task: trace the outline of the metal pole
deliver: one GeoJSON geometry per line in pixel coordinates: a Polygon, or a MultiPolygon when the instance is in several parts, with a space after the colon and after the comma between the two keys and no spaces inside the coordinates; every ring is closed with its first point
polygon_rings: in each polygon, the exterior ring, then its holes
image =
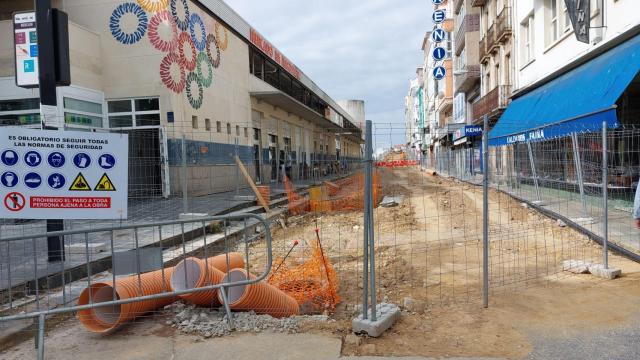
{"type": "Polygon", "coordinates": [[[577,133],[573,133],[571,134],[573,153],[574,151],[574,162],[576,171],[576,175],[578,183],[581,198],[582,206],[583,216],[587,217],[587,212],[585,192],[584,186],[583,173],[581,165],[581,159],[579,151],[577,137],[577,133]]]}
{"type": "Polygon", "coordinates": [[[489,179],[488,162],[489,158],[488,153],[488,116],[484,115],[483,138],[482,144],[483,154],[483,162],[482,166],[483,174],[483,304],[484,308],[488,308],[489,302],[489,220],[489,186],[489,179]]]}
{"type": "Polygon", "coordinates": [[[46,319],[44,314],[40,314],[39,316],[38,323],[38,329],[37,350],[37,359],[40,360],[44,360],[44,347],[45,325],[45,319],[46,319]]]}
{"type": "Polygon", "coordinates": [[[363,315],[363,319],[368,319],[368,300],[369,278],[369,225],[370,217],[369,219],[368,192],[368,188],[366,185],[368,174],[369,161],[368,141],[371,129],[368,122],[366,123],[365,140],[365,178],[364,201],[364,207],[363,246],[363,309],[362,307],[363,315]]]}
{"type": "MultiPolygon", "coordinates": [[[[235,168],[236,175],[236,179],[235,183],[236,187],[235,192],[236,192],[236,196],[239,195],[239,189],[240,179],[239,168],[237,165],[235,168]]],[[[235,148],[235,157],[238,158],[239,158],[239,139],[237,138],[236,137],[234,142],[235,148]]]]}
{"type": "Polygon", "coordinates": [[[183,213],[186,214],[188,213],[188,197],[187,190],[188,192],[187,180],[188,176],[187,175],[187,162],[186,139],[185,134],[182,134],[182,150],[181,148],[182,155],[182,184],[183,206],[183,213]]]}
{"type": "Polygon", "coordinates": [[[371,314],[372,321],[377,321],[376,306],[376,301],[375,266],[375,247],[373,203],[373,157],[372,134],[372,121],[366,121],[366,129],[367,133],[365,146],[366,150],[366,166],[367,168],[365,178],[366,182],[365,189],[365,196],[367,200],[364,205],[368,207],[366,212],[368,216],[367,224],[365,226],[369,232],[369,254],[370,278],[371,314]]]}
{"type": "Polygon", "coordinates": [[[602,137],[602,152],[603,160],[602,158],[603,188],[603,260],[605,269],[608,269],[608,158],[607,127],[607,122],[603,120],[602,137]]]}
{"type": "Polygon", "coordinates": [[[536,194],[536,199],[539,203],[541,200],[538,178],[536,167],[531,144],[530,142],[527,142],[527,146],[532,174],[533,177],[536,194]]]}

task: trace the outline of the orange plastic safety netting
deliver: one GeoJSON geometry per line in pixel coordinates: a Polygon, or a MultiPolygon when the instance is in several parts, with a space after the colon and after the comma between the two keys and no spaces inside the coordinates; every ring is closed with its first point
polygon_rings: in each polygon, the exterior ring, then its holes
{"type": "Polygon", "coordinates": [[[289,214],[294,215],[298,215],[303,214],[309,211],[309,199],[297,193],[293,184],[287,176],[284,176],[284,182],[285,190],[287,195],[288,203],[288,208],[289,214]]]}
{"type": "Polygon", "coordinates": [[[338,294],[339,286],[338,278],[330,261],[316,239],[302,250],[303,256],[297,259],[287,258],[279,258],[274,260],[272,272],[268,278],[268,282],[296,299],[300,307],[300,312],[304,314],[317,313],[334,310],[340,299],[338,294]]]}

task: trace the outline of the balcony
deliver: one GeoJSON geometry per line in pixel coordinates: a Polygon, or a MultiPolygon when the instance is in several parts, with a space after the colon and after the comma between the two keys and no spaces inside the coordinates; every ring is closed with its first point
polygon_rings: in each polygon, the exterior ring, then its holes
{"type": "Polygon", "coordinates": [[[460,55],[465,46],[466,40],[466,36],[468,33],[475,32],[479,31],[479,27],[480,19],[479,14],[471,14],[465,16],[460,24],[456,34],[455,41],[455,51],[456,55],[460,55]]]}
{"type": "Polygon", "coordinates": [[[480,65],[467,65],[466,67],[458,71],[454,71],[455,77],[456,92],[468,92],[479,82],[480,78],[480,65]]]}
{"type": "Polygon", "coordinates": [[[513,32],[511,7],[504,7],[500,13],[497,18],[497,27],[496,40],[498,43],[505,42],[512,33],[513,32]]]}
{"type": "Polygon", "coordinates": [[[485,36],[486,40],[487,52],[492,53],[497,49],[498,45],[496,41],[496,27],[497,27],[495,23],[493,23],[489,28],[486,35],[485,36]]]}
{"type": "Polygon", "coordinates": [[[487,39],[486,35],[480,40],[479,45],[479,59],[481,63],[486,63],[489,59],[489,54],[487,50],[487,39]]]}
{"type": "Polygon", "coordinates": [[[472,5],[473,7],[477,7],[484,6],[486,4],[486,0],[472,0],[472,5]]]}
{"type": "Polygon", "coordinates": [[[511,94],[511,85],[502,85],[495,88],[473,104],[473,119],[476,120],[482,119],[485,115],[489,115],[490,120],[491,119],[497,118],[508,105],[511,94]]]}

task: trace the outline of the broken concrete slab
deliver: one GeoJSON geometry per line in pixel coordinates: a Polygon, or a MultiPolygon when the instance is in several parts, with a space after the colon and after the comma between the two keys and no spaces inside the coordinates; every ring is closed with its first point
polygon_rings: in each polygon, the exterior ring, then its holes
{"type": "Polygon", "coordinates": [[[612,267],[607,268],[602,264],[593,264],[589,266],[589,271],[592,275],[609,280],[613,280],[621,275],[621,269],[611,268],[612,267]]]}
{"type": "Polygon", "coordinates": [[[403,199],[403,196],[385,196],[380,204],[381,207],[386,207],[386,208],[399,206],[403,199]]]}
{"type": "Polygon", "coordinates": [[[580,260],[564,260],[563,263],[563,271],[567,271],[576,274],[588,274],[589,272],[589,268],[592,264],[591,262],[580,260]]]}
{"type": "MultiPolygon", "coordinates": [[[[367,319],[363,319],[362,313],[352,321],[352,331],[355,333],[365,333],[372,337],[378,337],[395,324],[399,320],[401,315],[400,309],[396,304],[381,303],[376,306],[377,321],[371,321],[371,316],[367,319]]],[[[368,314],[371,315],[370,309],[368,314]]]]}

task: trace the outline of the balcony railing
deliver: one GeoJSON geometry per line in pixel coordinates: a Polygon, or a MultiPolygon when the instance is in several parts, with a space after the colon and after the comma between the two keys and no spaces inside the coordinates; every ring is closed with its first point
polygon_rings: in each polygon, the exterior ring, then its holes
{"type": "Polygon", "coordinates": [[[472,5],[473,7],[477,7],[484,6],[486,4],[486,0],[472,0],[472,5]]]}
{"type": "Polygon", "coordinates": [[[458,71],[454,72],[455,76],[456,92],[467,92],[473,88],[480,80],[480,65],[467,65],[466,67],[458,71]]]}
{"type": "Polygon", "coordinates": [[[455,49],[456,55],[460,55],[460,54],[464,48],[466,41],[466,34],[479,31],[479,27],[480,19],[479,14],[470,14],[465,16],[460,24],[456,34],[455,41],[455,49]]]}
{"type": "Polygon", "coordinates": [[[496,38],[496,24],[492,23],[488,30],[486,35],[485,36],[487,44],[487,51],[490,53],[494,51],[498,44],[497,45],[496,38]]]}
{"type": "Polygon", "coordinates": [[[508,105],[511,94],[511,85],[502,85],[497,87],[473,104],[473,118],[476,120],[480,119],[488,114],[490,118],[494,117],[500,114],[501,110],[505,109],[508,105]]]}
{"type": "Polygon", "coordinates": [[[497,18],[497,28],[496,39],[498,43],[506,40],[513,32],[511,7],[507,7],[509,6],[503,8],[497,18]]]}
{"type": "Polygon", "coordinates": [[[486,35],[484,36],[483,36],[479,43],[479,58],[480,62],[484,63],[485,62],[489,59],[489,54],[487,50],[487,39],[486,35]]]}

